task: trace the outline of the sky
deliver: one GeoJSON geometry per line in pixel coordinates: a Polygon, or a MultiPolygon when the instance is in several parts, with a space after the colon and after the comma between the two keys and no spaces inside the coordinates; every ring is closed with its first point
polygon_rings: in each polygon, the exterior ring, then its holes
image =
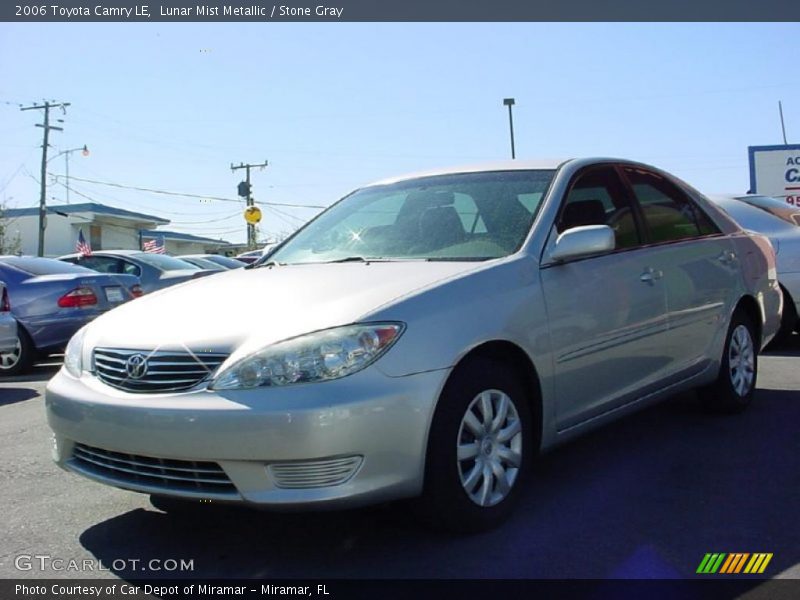
{"type": "MultiPolygon", "coordinates": [[[[51,132],[50,156],[87,144],[90,155],[70,154],[70,203],[93,201],[171,219],[168,229],[241,243],[247,238],[242,204],[235,191],[244,171],[231,172],[230,164],[269,162],[268,168],[251,173],[256,203],[327,206],[351,190],[379,179],[419,170],[510,158],[508,113],[502,98],[512,97],[517,158],[612,156],[640,160],[671,172],[704,192],[745,192],[748,187],[747,146],[783,143],[777,101],[782,100],[789,144],[800,140],[800,80],[797,76],[797,42],[800,24],[745,24],[355,23],[102,23],[0,24],[0,202],[9,208],[38,205],[42,111],[19,111],[19,106],[50,100],[72,103],[62,117],[64,132],[51,132]],[[134,190],[130,187],[221,198],[211,199],[134,190]]],[[[264,217],[258,232],[264,240],[292,231],[320,210],[260,204],[264,217]]],[[[48,204],[65,203],[64,155],[48,162],[48,204]]]]}

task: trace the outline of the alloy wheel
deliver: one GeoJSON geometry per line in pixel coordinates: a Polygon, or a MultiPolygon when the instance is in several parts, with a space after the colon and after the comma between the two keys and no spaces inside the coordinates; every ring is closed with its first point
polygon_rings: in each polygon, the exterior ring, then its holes
{"type": "Polygon", "coordinates": [[[749,393],[752,387],[755,375],[755,349],[749,329],[744,325],[739,324],[734,330],[731,336],[728,353],[729,373],[731,383],[733,388],[739,396],[744,397],[749,393]]]}
{"type": "Polygon", "coordinates": [[[523,436],[520,416],[512,399],[501,390],[491,389],[480,393],[472,400],[461,421],[457,443],[457,455],[458,471],[462,487],[472,502],[483,507],[495,506],[508,496],[517,478],[522,459],[522,448],[523,436]]]}
{"type": "Polygon", "coordinates": [[[0,353],[0,370],[9,370],[15,367],[19,361],[22,354],[21,342],[18,336],[14,349],[9,352],[0,353]]]}

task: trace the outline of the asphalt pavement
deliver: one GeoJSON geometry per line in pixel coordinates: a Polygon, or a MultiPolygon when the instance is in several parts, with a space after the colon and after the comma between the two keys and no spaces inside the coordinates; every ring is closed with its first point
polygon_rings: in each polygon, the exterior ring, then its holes
{"type": "Polygon", "coordinates": [[[281,514],[210,506],[190,516],[177,517],[152,508],[147,496],[102,486],[58,469],[50,460],[50,433],[45,421],[42,392],[59,363],[40,363],[31,375],[0,380],[0,502],[4,535],[0,536],[0,578],[99,577],[131,579],[154,577],[383,578],[692,578],[704,554],[711,552],[768,552],[774,555],[765,576],[800,579],[800,434],[800,337],[761,358],[757,398],[745,414],[721,417],[705,413],[696,393],[685,393],[568,444],[540,458],[514,518],[495,531],[471,536],[456,536],[428,530],[417,522],[405,502],[352,511],[281,514]]]}

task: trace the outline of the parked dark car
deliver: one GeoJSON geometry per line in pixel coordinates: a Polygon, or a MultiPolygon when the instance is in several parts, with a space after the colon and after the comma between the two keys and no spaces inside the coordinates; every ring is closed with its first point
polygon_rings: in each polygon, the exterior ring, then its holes
{"type": "Polygon", "coordinates": [[[175,284],[211,274],[216,271],[201,269],[194,265],[174,257],[162,254],[150,253],[134,250],[104,250],[92,252],[88,257],[78,254],[72,254],[59,257],[59,260],[83,266],[102,273],[129,274],[140,277],[142,288],[146,294],[175,284]]]}
{"type": "Polygon", "coordinates": [[[214,263],[226,269],[242,268],[245,264],[244,262],[235,258],[213,254],[197,254],[195,255],[188,255],[180,256],[179,258],[188,262],[198,263],[194,262],[194,259],[202,259],[202,260],[214,263]]]}
{"type": "Polygon", "coordinates": [[[202,269],[217,271],[225,271],[229,269],[209,260],[201,256],[181,256],[180,259],[196,266],[202,269]]]}
{"type": "Polygon", "coordinates": [[[11,311],[18,324],[16,346],[9,352],[0,353],[0,375],[11,375],[24,371],[37,356],[62,351],[73,334],[91,320],[110,309],[142,294],[139,278],[133,275],[119,274],[110,275],[97,273],[88,269],[51,259],[26,256],[0,256],[0,279],[6,283],[11,311]]]}

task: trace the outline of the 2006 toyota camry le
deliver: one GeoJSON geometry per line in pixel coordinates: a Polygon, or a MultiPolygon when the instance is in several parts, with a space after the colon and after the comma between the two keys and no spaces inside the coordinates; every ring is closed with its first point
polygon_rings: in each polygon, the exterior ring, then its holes
{"type": "Polygon", "coordinates": [[[148,494],[172,509],[205,500],[294,509],[353,505],[419,496],[424,515],[452,530],[478,530],[496,525],[512,511],[538,452],[686,388],[704,386],[700,397],[716,409],[735,413],[751,403],[756,382],[758,353],[780,326],[781,301],[773,250],[766,238],[747,233],[687,184],[653,167],[617,159],[576,159],[563,161],[505,163],[419,174],[385,181],[359,189],[324,211],[252,268],[226,272],[143,297],[101,316],[72,337],[60,372],[47,385],[47,416],[55,435],[54,458],[61,467],[103,483],[148,494]]]}

